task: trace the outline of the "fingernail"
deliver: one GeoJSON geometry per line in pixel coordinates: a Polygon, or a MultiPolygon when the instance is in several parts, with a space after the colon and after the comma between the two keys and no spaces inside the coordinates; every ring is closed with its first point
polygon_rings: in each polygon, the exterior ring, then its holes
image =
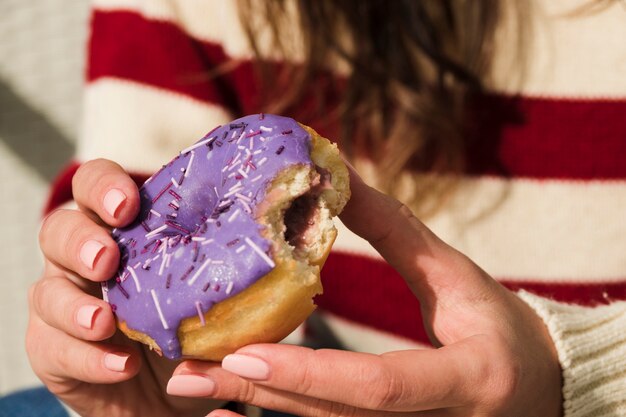
{"type": "Polygon", "coordinates": [[[90,305],[87,305],[80,307],[77,313],[76,319],[79,325],[84,328],[88,329],[92,329],[93,325],[93,321],[96,313],[100,310],[100,306],[90,305]]]}
{"type": "Polygon", "coordinates": [[[82,246],[80,250],[79,256],[84,265],[92,271],[98,256],[105,247],[103,244],[95,240],[87,240],[82,246]]]}
{"type": "Polygon", "coordinates": [[[250,356],[237,354],[230,354],[225,357],[222,362],[222,368],[230,372],[245,378],[257,380],[268,380],[270,369],[268,364],[264,361],[258,358],[250,356]]]}
{"type": "Polygon", "coordinates": [[[212,395],[215,389],[215,383],[208,377],[197,375],[176,375],[169,380],[166,391],[169,395],[189,397],[204,397],[212,395]]]}
{"type": "Polygon", "coordinates": [[[122,204],[126,199],[126,195],[121,191],[117,189],[111,189],[105,194],[103,202],[104,207],[108,214],[109,214],[113,217],[116,217],[118,211],[122,204]]]}
{"type": "Polygon", "coordinates": [[[123,353],[107,353],[104,357],[104,366],[111,371],[122,372],[125,370],[125,366],[127,361],[131,354],[123,353]]]}

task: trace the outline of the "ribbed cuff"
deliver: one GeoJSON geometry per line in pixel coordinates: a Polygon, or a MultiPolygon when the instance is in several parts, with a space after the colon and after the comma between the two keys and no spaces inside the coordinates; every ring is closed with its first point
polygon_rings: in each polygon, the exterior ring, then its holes
{"type": "Polygon", "coordinates": [[[563,371],[564,417],[593,417],[598,416],[609,417],[626,416],[626,302],[614,302],[610,304],[596,307],[584,307],[556,302],[521,290],[517,295],[528,304],[544,321],[555,344],[563,371]]]}

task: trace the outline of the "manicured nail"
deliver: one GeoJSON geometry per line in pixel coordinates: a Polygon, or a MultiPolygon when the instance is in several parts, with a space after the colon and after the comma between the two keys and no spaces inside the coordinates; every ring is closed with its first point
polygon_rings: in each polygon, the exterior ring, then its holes
{"type": "Polygon", "coordinates": [[[125,366],[127,361],[131,354],[123,353],[107,353],[104,357],[104,366],[111,371],[122,372],[125,370],[125,366]]]}
{"type": "Polygon", "coordinates": [[[111,189],[105,194],[103,202],[104,207],[108,214],[109,214],[113,217],[116,217],[118,211],[122,204],[126,199],[126,195],[121,191],[117,189],[111,189]]]}
{"type": "Polygon", "coordinates": [[[215,383],[209,378],[205,376],[195,375],[176,375],[169,380],[166,391],[170,395],[188,397],[204,397],[212,395],[215,389],[215,383]]]}
{"type": "Polygon", "coordinates": [[[230,372],[245,378],[257,380],[268,380],[270,369],[268,364],[261,359],[251,356],[236,354],[230,354],[225,357],[222,362],[222,368],[230,372]]]}
{"type": "Polygon", "coordinates": [[[94,266],[98,256],[105,247],[103,244],[95,240],[88,240],[81,247],[79,255],[81,260],[85,266],[91,270],[93,270],[94,266]]]}
{"type": "Polygon", "coordinates": [[[80,307],[77,313],[76,319],[79,325],[84,328],[88,329],[92,329],[95,315],[101,308],[95,305],[86,305],[81,307],[80,307]]]}

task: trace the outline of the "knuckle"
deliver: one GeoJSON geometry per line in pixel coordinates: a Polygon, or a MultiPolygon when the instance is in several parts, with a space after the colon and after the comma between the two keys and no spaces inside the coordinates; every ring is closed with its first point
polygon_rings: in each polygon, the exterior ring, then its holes
{"type": "Polygon", "coordinates": [[[46,216],[43,220],[42,224],[40,228],[39,237],[40,246],[44,247],[52,235],[54,235],[53,231],[58,222],[65,217],[67,210],[61,209],[55,209],[46,216]]]}
{"type": "Polygon", "coordinates": [[[93,172],[99,170],[105,165],[109,163],[109,161],[103,158],[95,158],[87,161],[81,164],[77,170],[73,178],[73,186],[85,179],[90,177],[93,172]]]}
{"type": "Polygon", "coordinates": [[[46,304],[41,300],[46,293],[46,289],[49,285],[49,280],[45,279],[41,279],[36,282],[32,284],[29,290],[29,298],[32,306],[39,315],[42,316],[42,307],[46,304]]]}
{"type": "Polygon", "coordinates": [[[331,402],[329,408],[328,417],[354,417],[357,415],[357,411],[354,407],[338,402],[331,402]]]}
{"type": "Polygon", "coordinates": [[[257,396],[256,390],[254,384],[250,382],[245,381],[242,386],[238,396],[240,402],[247,404],[256,404],[257,396]]]}
{"type": "Polygon", "coordinates": [[[36,332],[33,328],[33,324],[29,324],[27,328],[25,339],[25,350],[29,358],[33,358],[36,354],[38,345],[37,340],[36,332]]]}
{"type": "Polygon", "coordinates": [[[36,290],[39,280],[30,285],[27,292],[27,298],[29,307],[33,307],[34,295],[35,297],[36,290]]]}
{"type": "Polygon", "coordinates": [[[372,391],[368,395],[370,408],[379,409],[387,409],[392,408],[400,402],[404,395],[404,387],[401,379],[385,368],[381,367],[377,367],[370,377],[372,380],[368,386],[372,387],[372,391]]]}
{"type": "Polygon", "coordinates": [[[484,381],[489,381],[485,385],[488,390],[488,394],[487,398],[491,398],[491,401],[494,406],[504,405],[510,402],[518,390],[520,378],[522,374],[518,359],[513,354],[506,341],[500,338],[496,338],[492,342],[487,360],[483,360],[482,370],[484,381]]]}
{"type": "MultiPolygon", "coordinates": [[[[310,393],[313,386],[311,367],[311,363],[308,361],[304,361],[299,368],[299,372],[297,372],[295,378],[294,383],[298,390],[300,392],[304,395],[308,395],[310,393]]],[[[314,355],[318,353],[314,353],[314,355]]]]}

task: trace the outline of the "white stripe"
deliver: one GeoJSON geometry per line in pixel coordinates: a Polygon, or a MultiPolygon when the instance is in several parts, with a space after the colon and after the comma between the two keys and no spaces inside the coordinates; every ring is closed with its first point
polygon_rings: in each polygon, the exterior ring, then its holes
{"type": "Polygon", "coordinates": [[[399,336],[357,323],[324,311],[319,311],[319,314],[332,332],[347,349],[350,350],[375,354],[380,354],[391,351],[430,348],[427,345],[399,336]]]}
{"type": "Polygon", "coordinates": [[[79,160],[87,160],[101,157],[116,161],[128,170],[142,172],[154,172],[181,150],[198,140],[209,130],[232,119],[230,115],[221,107],[200,102],[181,95],[135,83],[112,79],[102,79],[87,86],[85,96],[85,116],[77,153],[79,160]],[[138,111],[128,111],[129,107],[138,111]]]}
{"type": "MultiPolygon", "coordinates": [[[[93,0],[94,7],[98,10],[105,11],[121,10],[137,12],[150,19],[174,23],[183,27],[187,33],[196,38],[205,41],[221,43],[226,53],[233,58],[248,59],[254,56],[240,21],[236,4],[237,0],[145,0],[141,1],[133,0],[93,0]]],[[[295,27],[286,27],[287,33],[285,45],[296,60],[302,61],[303,57],[302,39],[295,27]]],[[[266,57],[279,58],[277,50],[271,46],[269,27],[264,32],[257,35],[257,40],[261,54],[266,57]]]]}
{"type": "MultiPolygon", "coordinates": [[[[580,14],[574,17],[566,15],[581,5],[584,0],[568,1],[538,0],[522,18],[531,30],[532,34],[526,45],[528,58],[522,66],[512,52],[516,43],[512,34],[518,32],[519,28],[509,16],[515,16],[507,10],[503,10],[501,23],[495,38],[494,74],[486,79],[490,88],[503,92],[542,96],[573,97],[626,97],[626,79],[623,75],[626,68],[626,29],[623,6],[620,2],[615,2],[593,13],[580,14]]],[[[102,11],[127,10],[142,14],[145,18],[175,23],[191,35],[201,40],[220,43],[228,55],[235,59],[248,59],[254,56],[240,22],[235,0],[93,0],[95,8],[102,11]]],[[[302,39],[295,25],[280,27],[285,33],[282,39],[288,50],[287,56],[294,62],[302,61],[302,39]]],[[[275,48],[271,47],[267,32],[256,35],[262,56],[278,58],[275,48]]],[[[348,73],[344,65],[337,59],[332,59],[338,73],[348,73]]],[[[296,2],[286,2],[290,8],[296,2]]]]}
{"type": "MultiPolygon", "coordinates": [[[[623,212],[626,205],[626,181],[587,182],[546,180],[540,181],[520,179],[510,181],[484,177],[463,180],[458,192],[451,196],[445,210],[424,222],[442,239],[468,256],[494,277],[512,280],[524,280],[581,282],[597,280],[614,282],[626,278],[626,217],[623,212]]],[[[381,258],[367,242],[356,236],[337,220],[339,233],[333,249],[381,258]]]]}
{"type": "MultiPolygon", "coordinates": [[[[579,13],[574,16],[566,16],[587,2],[583,0],[564,1],[538,0],[530,8],[524,7],[529,13],[522,17],[531,33],[527,40],[526,50],[527,58],[522,65],[513,53],[515,42],[513,34],[519,30],[511,19],[506,19],[508,10],[502,13],[503,19],[495,40],[495,47],[493,77],[485,77],[492,80],[490,87],[503,92],[537,96],[576,97],[626,97],[626,41],[626,30],[624,5],[616,1],[591,13],[579,13]]],[[[504,6],[513,4],[505,2],[504,6]]]]}

